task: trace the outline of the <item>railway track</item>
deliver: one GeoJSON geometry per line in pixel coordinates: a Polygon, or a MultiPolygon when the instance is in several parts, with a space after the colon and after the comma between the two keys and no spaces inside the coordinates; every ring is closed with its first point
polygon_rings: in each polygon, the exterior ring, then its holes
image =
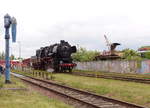
{"type": "Polygon", "coordinates": [[[31,77],[29,76],[25,76],[17,74],[11,73],[15,76],[18,77],[24,81],[25,81],[34,85],[39,86],[39,87],[55,93],[58,95],[60,95],[70,99],[74,101],[75,102],[80,103],[80,106],[75,107],[77,108],[145,108],[145,107],[133,104],[126,102],[125,102],[110,98],[98,95],[86,91],[80,90],[66,86],[58,84],[54,82],[40,79],[31,77]]]}
{"type": "Polygon", "coordinates": [[[112,79],[116,80],[129,81],[135,82],[142,83],[150,84],[150,79],[137,78],[131,77],[133,78],[129,77],[125,77],[121,76],[123,77],[119,76],[115,76],[103,75],[90,74],[78,72],[73,72],[70,74],[81,76],[92,77],[99,78],[112,79]]]}

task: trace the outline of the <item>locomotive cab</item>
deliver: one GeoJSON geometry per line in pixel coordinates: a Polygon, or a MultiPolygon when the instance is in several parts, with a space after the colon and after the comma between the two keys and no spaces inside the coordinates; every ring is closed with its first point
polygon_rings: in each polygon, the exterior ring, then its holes
{"type": "Polygon", "coordinates": [[[77,51],[76,46],[72,46],[71,48],[71,52],[74,53],[78,52],[77,51]]]}

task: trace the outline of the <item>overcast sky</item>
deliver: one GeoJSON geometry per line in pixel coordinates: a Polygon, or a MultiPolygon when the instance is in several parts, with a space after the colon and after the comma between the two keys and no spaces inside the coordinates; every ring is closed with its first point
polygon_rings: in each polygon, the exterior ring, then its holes
{"type": "MultiPolygon", "coordinates": [[[[21,57],[26,58],[35,55],[35,50],[43,46],[49,45],[58,42],[63,39],[67,41],[73,45],[78,45],[86,48],[90,50],[96,50],[101,51],[107,49],[106,44],[104,38],[104,33],[108,38],[112,42],[118,42],[122,44],[117,49],[122,50],[120,49],[129,48],[137,50],[141,46],[150,45],[150,0],[3,0],[0,4],[0,51],[4,51],[5,45],[4,33],[4,29],[3,24],[4,20],[3,18],[6,13],[8,13],[12,16],[16,17],[18,25],[17,26],[17,41],[21,41],[21,57]]],[[[17,57],[19,56],[19,46],[18,42],[16,43],[11,43],[10,49],[13,51],[9,51],[17,57]]]]}

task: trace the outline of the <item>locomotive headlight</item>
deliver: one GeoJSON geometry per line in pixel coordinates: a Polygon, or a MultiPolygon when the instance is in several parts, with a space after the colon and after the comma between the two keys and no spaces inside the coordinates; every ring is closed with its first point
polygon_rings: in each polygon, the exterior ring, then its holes
{"type": "Polygon", "coordinates": [[[60,61],[60,64],[64,63],[62,62],[64,61],[60,61]]]}

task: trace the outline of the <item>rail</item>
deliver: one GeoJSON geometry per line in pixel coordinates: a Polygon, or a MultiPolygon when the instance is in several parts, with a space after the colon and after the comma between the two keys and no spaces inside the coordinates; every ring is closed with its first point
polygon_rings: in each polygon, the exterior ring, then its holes
{"type": "Polygon", "coordinates": [[[18,75],[12,74],[27,82],[33,84],[42,88],[50,91],[60,95],[62,96],[66,96],[64,97],[69,98],[73,100],[79,102],[77,103],[82,103],[82,106],[79,107],[82,108],[83,105],[85,107],[83,108],[87,108],[88,105],[88,108],[143,108],[145,107],[134,104],[118,100],[102,96],[92,93],[86,91],[80,90],[70,87],[62,85],[59,84],[52,81],[49,81],[41,79],[36,78],[29,76],[23,76],[19,77],[18,75]]]}

